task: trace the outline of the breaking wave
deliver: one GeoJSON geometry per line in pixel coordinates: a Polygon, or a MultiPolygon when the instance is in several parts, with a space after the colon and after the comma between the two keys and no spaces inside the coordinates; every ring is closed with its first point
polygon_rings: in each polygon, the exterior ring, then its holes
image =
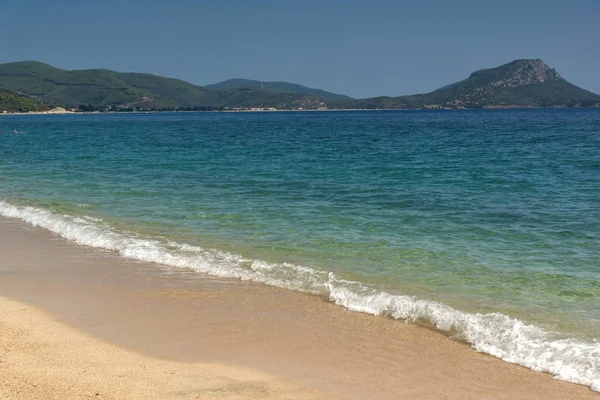
{"type": "Polygon", "coordinates": [[[42,227],[78,244],[115,251],[123,257],[180,268],[190,269],[215,276],[260,282],[269,285],[327,296],[333,303],[351,310],[376,315],[384,315],[410,322],[426,322],[437,328],[471,344],[474,349],[529,368],[533,370],[551,373],[558,379],[589,386],[596,391],[600,391],[600,342],[561,337],[557,334],[500,313],[469,313],[454,309],[448,305],[411,296],[385,293],[356,282],[344,280],[333,273],[288,263],[271,263],[260,260],[249,259],[234,253],[173,242],[164,242],[117,230],[98,218],[61,215],[33,207],[20,207],[0,200],[0,215],[20,219],[32,225],[42,227]]]}

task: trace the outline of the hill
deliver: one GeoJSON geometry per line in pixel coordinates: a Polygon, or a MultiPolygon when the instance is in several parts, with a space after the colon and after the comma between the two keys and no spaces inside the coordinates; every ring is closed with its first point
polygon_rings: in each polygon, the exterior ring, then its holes
{"type": "Polygon", "coordinates": [[[70,71],[62,70],[40,62],[14,62],[0,65],[0,86],[13,91],[35,96],[47,103],[64,106],[69,105],[90,104],[96,106],[110,105],[114,104],[131,106],[142,105],[157,107],[200,105],[212,103],[216,97],[215,93],[177,79],[165,78],[149,74],[123,73],[101,69],[79,70],[70,71]]]}
{"type": "Polygon", "coordinates": [[[179,108],[187,109],[204,108],[237,107],[313,108],[324,105],[323,101],[317,97],[298,93],[290,93],[252,88],[228,88],[221,90],[210,90],[181,80],[142,73],[122,73],[104,69],[75,70],[71,71],[59,69],[44,63],[31,61],[0,64],[0,87],[16,92],[34,96],[51,105],[70,107],[86,105],[85,109],[108,108],[168,109],[179,108]]]}
{"type": "Polygon", "coordinates": [[[380,97],[337,103],[336,106],[342,108],[362,108],[373,109],[382,108],[391,109],[414,108],[456,108],[531,107],[587,107],[600,105],[600,96],[576,86],[563,79],[556,70],[552,69],[540,59],[516,60],[498,67],[480,70],[473,73],[466,79],[443,87],[430,93],[395,97],[380,97]]]}
{"type": "Polygon", "coordinates": [[[313,109],[317,108],[380,109],[460,108],[505,107],[575,107],[600,106],[600,96],[573,85],[539,59],[514,61],[498,67],[476,71],[466,79],[443,87],[430,93],[405,96],[355,99],[345,96],[286,82],[263,82],[239,79],[234,79],[203,87],[197,86],[181,80],[141,73],[122,73],[104,69],[75,70],[71,71],[59,69],[44,63],[31,61],[0,64],[0,87],[6,109],[12,111],[17,110],[36,111],[53,106],[78,107],[85,110],[102,109],[143,109],[147,110],[178,109],[197,110],[229,108],[242,108],[313,109]]]}
{"type": "Polygon", "coordinates": [[[47,110],[49,107],[37,98],[28,96],[20,95],[16,93],[0,88],[0,113],[7,112],[18,112],[41,111],[47,110]]]}
{"type": "Polygon", "coordinates": [[[351,100],[352,98],[348,96],[329,92],[319,89],[313,89],[302,85],[286,82],[279,81],[263,82],[245,79],[231,79],[214,84],[203,86],[208,89],[219,90],[224,90],[242,88],[247,88],[263,90],[298,94],[311,96],[320,98],[327,101],[336,101],[351,100]]]}

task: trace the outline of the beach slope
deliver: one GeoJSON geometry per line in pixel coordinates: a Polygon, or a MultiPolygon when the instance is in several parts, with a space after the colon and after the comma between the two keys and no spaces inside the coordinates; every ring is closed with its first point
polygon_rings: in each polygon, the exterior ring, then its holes
{"type": "Polygon", "coordinates": [[[112,252],[79,246],[60,237],[17,220],[0,218],[0,365],[0,399],[151,399],[313,399],[320,395],[341,399],[561,399],[600,399],[599,394],[587,387],[553,379],[550,374],[536,372],[475,351],[468,345],[426,328],[386,318],[348,311],[319,297],[248,282],[213,278],[194,272],[128,260],[112,252]]]}
{"type": "Polygon", "coordinates": [[[314,399],[321,398],[310,392],[283,384],[266,374],[243,368],[211,364],[171,362],[138,354],[102,340],[91,337],[56,321],[49,315],[31,306],[0,297],[0,399],[186,399],[314,399]]]}

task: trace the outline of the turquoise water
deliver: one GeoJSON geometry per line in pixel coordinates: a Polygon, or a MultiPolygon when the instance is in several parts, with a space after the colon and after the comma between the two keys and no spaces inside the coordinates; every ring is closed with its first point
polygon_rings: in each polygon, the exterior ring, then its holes
{"type": "Polygon", "coordinates": [[[1,116],[0,129],[24,131],[24,135],[0,134],[0,212],[44,227],[82,244],[112,249],[129,257],[316,293],[350,309],[428,323],[470,342],[477,349],[532,368],[550,371],[561,378],[600,388],[600,109],[554,110],[492,110],[413,112],[194,113],[42,116],[1,116]]]}

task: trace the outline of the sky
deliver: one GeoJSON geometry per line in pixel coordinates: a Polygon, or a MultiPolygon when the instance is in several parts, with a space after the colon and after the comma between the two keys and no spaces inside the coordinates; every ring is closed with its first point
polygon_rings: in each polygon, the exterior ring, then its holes
{"type": "Polygon", "coordinates": [[[0,63],[29,60],[41,61],[63,69],[105,68],[123,72],[145,72],[182,79],[198,85],[205,85],[232,78],[244,78],[265,81],[287,81],[356,97],[393,96],[428,92],[467,77],[475,70],[493,67],[521,58],[541,58],[570,82],[600,94],[600,0],[505,0],[501,1],[439,0],[420,1],[288,0],[271,1],[113,0],[93,1],[1,0],[0,17],[0,63]]]}

